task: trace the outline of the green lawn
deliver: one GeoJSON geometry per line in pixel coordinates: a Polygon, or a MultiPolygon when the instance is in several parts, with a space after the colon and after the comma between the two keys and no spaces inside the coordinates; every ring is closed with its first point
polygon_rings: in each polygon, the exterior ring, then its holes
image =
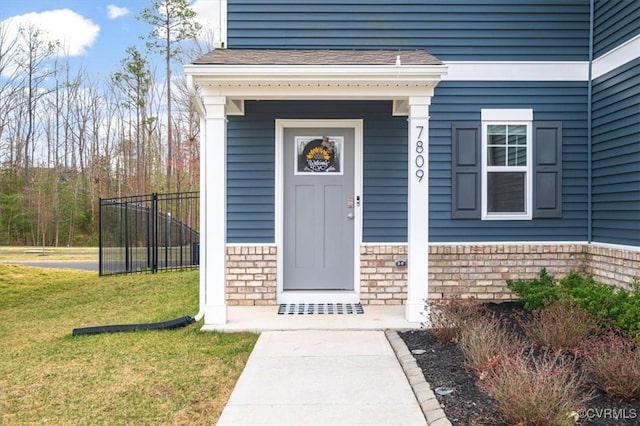
{"type": "Polygon", "coordinates": [[[0,425],[19,424],[215,424],[257,338],[254,334],[201,333],[199,323],[179,330],[108,334],[72,337],[71,332],[74,327],[120,323],[153,322],[197,313],[198,271],[188,271],[99,278],[92,272],[33,268],[0,264],[0,425]]]}

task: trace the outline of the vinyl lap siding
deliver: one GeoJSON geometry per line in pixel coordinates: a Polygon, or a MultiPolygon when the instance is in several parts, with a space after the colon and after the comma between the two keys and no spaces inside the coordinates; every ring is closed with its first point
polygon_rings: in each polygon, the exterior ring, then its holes
{"type": "Polygon", "coordinates": [[[406,241],[407,217],[407,130],[405,117],[392,117],[392,102],[245,102],[246,116],[230,116],[228,127],[228,218],[227,232],[229,243],[274,243],[275,237],[275,119],[364,119],[363,213],[364,217],[363,240],[367,242],[389,242],[406,241]]]}
{"type": "Polygon", "coordinates": [[[407,208],[408,184],[407,177],[408,133],[406,117],[391,117],[391,104],[389,103],[379,118],[365,120],[363,156],[363,209],[363,242],[407,242],[407,208]]]}
{"type": "Polygon", "coordinates": [[[499,0],[451,0],[447,1],[409,0],[394,1],[382,0],[310,0],[303,2],[299,0],[228,0],[228,44],[230,48],[324,48],[347,49],[424,49],[443,60],[588,60],[589,0],[535,0],[518,2],[499,0]]]}
{"type": "Polygon", "coordinates": [[[616,1],[606,0],[599,0],[595,2],[594,15],[594,57],[598,57],[623,43],[640,34],[640,1],[636,0],[620,0],[616,1]]]}
{"type": "MultiPolygon", "coordinates": [[[[484,241],[584,241],[587,237],[587,227],[586,82],[440,82],[430,110],[430,242],[484,241]],[[535,121],[563,121],[563,148],[563,217],[559,219],[537,219],[530,221],[451,220],[451,123],[461,121],[479,121],[481,108],[533,108],[535,121]]],[[[276,118],[364,118],[363,177],[363,242],[405,242],[407,238],[407,139],[406,117],[391,117],[391,102],[263,102],[246,102],[246,116],[229,118],[228,225],[228,241],[234,243],[274,243],[275,207],[274,139],[276,118]]]]}
{"type": "Polygon", "coordinates": [[[430,110],[430,216],[429,220],[430,242],[537,241],[585,241],[587,237],[587,102],[587,82],[454,82],[448,81],[438,84],[430,110]],[[470,219],[451,219],[451,186],[451,123],[462,121],[481,121],[481,108],[533,108],[535,121],[561,121],[563,126],[563,215],[561,219],[536,219],[528,221],[485,221],[470,219]]]}
{"type": "Polygon", "coordinates": [[[227,242],[232,243],[274,243],[274,192],[275,186],[274,181],[275,165],[274,122],[267,116],[255,115],[249,120],[242,120],[246,117],[229,116],[227,136],[227,242]]]}
{"type": "Polygon", "coordinates": [[[592,156],[593,172],[593,240],[600,242],[640,246],[640,95],[640,58],[639,58],[595,80],[593,88],[593,151],[592,156]]]}

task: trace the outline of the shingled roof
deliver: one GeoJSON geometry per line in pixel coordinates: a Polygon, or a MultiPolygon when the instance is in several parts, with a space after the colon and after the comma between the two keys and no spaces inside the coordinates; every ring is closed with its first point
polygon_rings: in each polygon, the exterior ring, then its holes
{"type": "Polygon", "coordinates": [[[314,50],[308,49],[304,50],[268,49],[216,49],[206,54],[194,61],[193,65],[325,65],[395,65],[399,56],[401,65],[443,65],[440,60],[423,50],[314,50]]]}

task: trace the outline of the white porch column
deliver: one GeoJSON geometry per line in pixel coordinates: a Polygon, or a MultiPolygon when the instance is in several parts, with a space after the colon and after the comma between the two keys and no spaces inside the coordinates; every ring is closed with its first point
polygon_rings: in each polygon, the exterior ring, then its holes
{"type": "Polygon", "coordinates": [[[427,320],[425,308],[428,292],[428,203],[429,161],[428,145],[429,139],[429,106],[431,102],[431,97],[409,97],[408,102],[409,149],[408,170],[408,248],[407,275],[408,285],[406,307],[406,319],[411,322],[421,322],[427,320]]]}
{"type": "Polygon", "coordinates": [[[204,96],[203,101],[206,112],[204,133],[201,137],[200,156],[201,232],[200,281],[204,280],[205,297],[204,308],[204,320],[205,326],[209,324],[225,324],[227,320],[226,291],[226,157],[226,98],[218,96],[204,96]]]}

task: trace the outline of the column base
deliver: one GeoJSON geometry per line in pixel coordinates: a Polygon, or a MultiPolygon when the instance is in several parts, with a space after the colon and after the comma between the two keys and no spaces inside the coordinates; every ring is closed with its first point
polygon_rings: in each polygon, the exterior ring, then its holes
{"type": "Polygon", "coordinates": [[[226,303],[222,305],[209,305],[205,306],[204,313],[204,325],[215,325],[226,324],[227,320],[227,308],[226,303]]]}
{"type": "Polygon", "coordinates": [[[428,309],[425,302],[422,301],[418,303],[410,303],[408,300],[405,307],[405,317],[409,322],[416,323],[424,323],[429,324],[430,322],[428,309]]]}

